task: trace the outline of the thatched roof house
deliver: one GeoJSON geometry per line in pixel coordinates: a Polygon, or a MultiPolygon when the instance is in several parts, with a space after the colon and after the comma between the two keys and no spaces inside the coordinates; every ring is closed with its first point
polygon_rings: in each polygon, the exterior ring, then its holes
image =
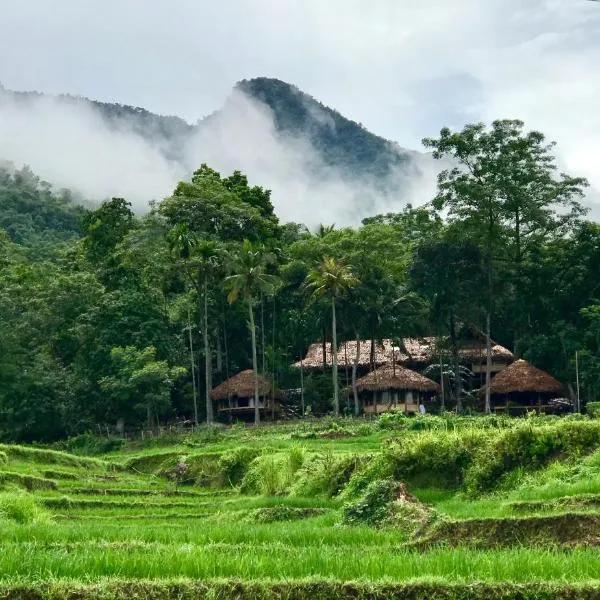
{"type": "MultiPolygon", "coordinates": [[[[403,338],[403,345],[407,355],[405,362],[420,365],[438,361],[440,352],[446,358],[450,352],[446,338],[440,346],[440,339],[431,336],[421,338],[403,338]]],[[[465,362],[483,362],[486,358],[486,345],[485,340],[472,340],[468,342],[459,342],[459,346],[458,353],[461,360],[465,362]]],[[[506,348],[492,341],[491,353],[494,364],[506,364],[514,361],[514,356],[512,352],[506,348]]]]}
{"type": "Polygon", "coordinates": [[[376,391],[393,389],[394,390],[409,390],[427,392],[437,392],[440,388],[439,384],[428,378],[416,372],[400,366],[386,365],[375,370],[356,381],[356,386],[358,391],[376,391]]]}
{"type": "MultiPolygon", "coordinates": [[[[307,370],[315,370],[323,368],[323,343],[320,342],[310,344],[305,357],[302,361],[297,361],[292,365],[296,368],[303,368],[307,370]]],[[[331,342],[325,342],[325,367],[332,367],[331,342]]]]}
{"type": "Polygon", "coordinates": [[[360,402],[365,413],[378,413],[396,410],[403,410],[407,412],[418,412],[420,404],[426,399],[430,398],[437,393],[440,387],[437,383],[420,374],[400,366],[394,364],[382,366],[356,381],[356,386],[360,402]]]}
{"type": "MultiPolygon", "coordinates": [[[[211,396],[213,400],[220,400],[234,398],[250,398],[254,396],[254,374],[253,370],[249,369],[238,373],[214,388],[211,392],[211,396]]],[[[258,384],[259,396],[267,395],[271,391],[271,386],[267,379],[258,374],[258,384]]]]}
{"type": "MultiPolygon", "coordinates": [[[[214,388],[210,393],[219,414],[228,418],[230,422],[234,419],[250,420],[254,419],[255,411],[254,371],[246,370],[238,373],[214,388]]],[[[277,418],[281,412],[280,403],[280,393],[271,394],[271,384],[263,376],[258,375],[258,391],[259,395],[258,408],[262,418],[277,418]]]]}
{"type": "Polygon", "coordinates": [[[490,388],[492,394],[532,393],[533,394],[551,394],[560,395],[563,389],[563,385],[549,374],[535,367],[523,359],[519,359],[494,376],[491,381],[490,388]]]}
{"type": "MultiPolygon", "coordinates": [[[[363,370],[371,366],[371,360],[372,340],[351,340],[343,342],[338,348],[338,369],[352,368],[356,359],[357,345],[359,352],[358,367],[363,370]]],[[[376,341],[374,345],[374,365],[378,366],[389,363],[394,359],[399,362],[407,358],[405,354],[393,350],[393,344],[391,338],[380,341],[376,341]]],[[[310,345],[303,360],[293,363],[295,368],[303,368],[307,370],[323,369],[323,345],[321,341],[310,345]]],[[[325,366],[331,368],[332,364],[331,343],[327,342],[325,346],[325,366]]]]}

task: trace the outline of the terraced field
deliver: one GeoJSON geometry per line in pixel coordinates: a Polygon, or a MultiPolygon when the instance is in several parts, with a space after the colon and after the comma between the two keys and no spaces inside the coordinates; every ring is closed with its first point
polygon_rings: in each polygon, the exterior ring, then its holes
{"type": "Polygon", "coordinates": [[[389,428],[362,423],[300,425],[269,429],[204,432],[151,448],[132,444],[110,454],[92,458],[44,449],[0,446],[0,598],[392,598],[600,598],[600,422],[588,420],[497,422],[439,422],[421,418],[389,428]]]}

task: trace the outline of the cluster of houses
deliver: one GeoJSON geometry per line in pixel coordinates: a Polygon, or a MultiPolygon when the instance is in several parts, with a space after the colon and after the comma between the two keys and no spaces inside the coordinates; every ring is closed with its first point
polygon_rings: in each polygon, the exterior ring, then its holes
{"type": "MultiPolygon", "coordinates": [[[[419,412],[438,405],[445,393],[443,367],[449,359],[449,352],[443,339],[431,337],[417,338],[405,338],[397,347],[389,338],[381,341],[363,340],[344,341],[338,348],[338,373],[345,384],[345,393],[351,397],[356,389],[361,413],[366,414],[377,414],[390,411],[419,412]]],[[[517,360],[509,349],[492,342],[491,349],[491,410],[497,413],[520,414],[532,410],[539,412],[560,412],[571,406],[564,398],[566,388],[549,374],[521,359],[517,360]]],[[[212,390],[212,396],[217,412],[231,420],[248,418],[254,415],[254,376],[252,370],[245,370],[235,375],[212,390]]],[[[458,359],[465,377],[465,391],[472,397],[481,399],[485,381],[487,359],[485,337],[478,333],[462,339],[458,347],[458,359]]],[[[333,364],[330,342],[310,344],[305,356],[292,366],[302,374],[331,372],[333,364]]],[[[263,419],[277,419],[281,414],[281,404],[285,399],[285,394],[273,393],[269,382],[259,375],[259,410],[263,419]]]]}

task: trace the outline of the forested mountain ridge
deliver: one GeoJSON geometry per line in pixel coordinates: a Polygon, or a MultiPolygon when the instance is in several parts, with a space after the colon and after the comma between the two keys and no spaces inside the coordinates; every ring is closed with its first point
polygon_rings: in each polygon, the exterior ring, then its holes
{"type": "Polygon", "coordinates": [[[272,111],[277,129],[284,135],[307,135],[325,164],[339,168],[349,175],[363,174],[386,179],[395,168],[406,166],[411,160],[411,153],[392,142],[370,132],[360,124],[346,118],[337,111],[324,105],[314,98],[294,86],[280,80],[267,78],[256,78],[239,82],[235,88],[268,106],[272,111]]]}
{"type": "Polygon", "coordinates": [[[0,164],[0,228],[10,241],[24,249],[32,260],[47,259],[61,244],[68,244],[84,234],[83,222],[87,209],[82,206],[82,199],[75,196],[68,190],[53,191],[49,183],[40,180],[28,167],[16,171],[10,164],[0,164]]]}
{"type": "MultiPolygon", "coordinates": [[[[364,189],[356,193],[357,208],[367,217],[377,201],[376,194],[391,195],[399,202],[410,201],[404,189],[420,176],[419,164],[425,155],[415,151],[404,150],[397,144],[376,135],[288,83],[276,79],[260,77],[237,82],[221,108],[191,124],[176,116],[159,115],[139,107],[65,95],[53,97],[35,92],[14,92],[0,87],[0,110],[9,106],[24,110],[37,110],[41,103],[46,103],[45,110],[51,115],[56,108],[84,111],[87,140],[97,126],[87,121],[98,117],[108,130],[117,135],[132,135],[138,140],[130,151],[140,152],[140,141],[165,158],[164,171],[177,170],[188,175],[210,156],[214,163],[213,152],[227,164],[253,174],[253,157],[241,153],[235,146],[259,146],[266,152],[263,136],[276,146],[270,153],[268,167],[259,175],[270,188],[277,188],[279,174],[278,153],[287,157],[284,166],[291,161],[302,182],[317,187],[325,179],[341,182],[347,180],[361,183],[364,189]],[[247,119],[257,119],[257,113],[266,116],[258,131],[247,127],[247,119]],[[245,106],[240,108],[239,97],[244,97],[245,106]]],[[[0,159],[15,160],[25,157],[25,163],[42,172],[39,155],[32,153],[33,158],[26,160],[30,153],[19,147],[18,157],[11,156],[9,143],[0,159]]],[[[81,113],[74,112],[72,118],[73,127],[80,127],[81,113]]],[[[44,176],[51,181],[52,169],[48,169],[44,176]]],[[[73,186],[63,179],[63,185],[73,186]]]]}

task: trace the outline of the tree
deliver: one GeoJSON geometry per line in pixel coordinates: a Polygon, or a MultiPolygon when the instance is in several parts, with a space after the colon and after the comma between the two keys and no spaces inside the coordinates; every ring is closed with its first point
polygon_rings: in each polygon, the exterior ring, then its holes
{"type": "Polygon", "coordinates": [[[211,240],[203,239],[197,234],[189,230],[185,223],[180,223],[173,228],[168,235],[171,246],[178,255],[188,279],[197,292],[198,297],[203,299],[203,321],[202,326],[205,363],[205,402],[206,420],[208,425],[212,424],[213,420],[212,400],[210,394],[212,386],[212,358],[209,337],[209,315],[208,311],[209,299],[209,284],[221,266],[223,253],[218,243],[211,240]]]}
{"type": "Polygon", "coordinates": [[[329,297],[331,304],[332,326],[332,343],[331,347],[332,361],[332,372],[334,395],[334,414],[339,417],[339,387],[337,365],[337,335],[336,312],[336,299],[359,282],[343,261],[324,256],[321,262],[308,273],[306,280],[306,285],[312,292],[314,298],[329,297]]]}
{"type": "Polygon", "coordinates": [[[439,138],[427,138],[423,140],[425,146],[433,149],[434,158],[451,158],[457,166],[443,171],[438,175],[438,192],[433,205],[438,209],[447,208],[451,220],[461,221],[466,236],[482,246],[487,276],[486,321],[486,365],[485,410],[490,411],[491,344],[491,318],[494,307],[494,289],[497,263],[508,248],[512,248],[518,269],[522,258],[522,240],[529,235],[543,234],[558,229],[568,223],[582,211],[576,200],[588,182],[584,179],[556,173],[555,159],[551,153],[554,144],[547,144],[544,135],[535,131],[523,133],[524,122],[516,120],[499,120],[493,122],[489,131],[482,123],[466,125],[461,132],[453,132],[447,128],[442,129],[439,138]],[[557,211],[562,207],[568,214],[559,216],[557,211]]]}
{"type": "Polygon", "coordinates": [[[186,368],[169,366],[166,360],[156,360],[156,349],[151,346],[141,349],[131,346],[125,347],[116,347],[111,350],[111,356],[114,366],[114,374],[100,379],[100,385],[103,390],[112,397],[119,414],[123,415],[129,412],[131,408],[144,410],[146,414],[146,420],[148,427],[152,425],[153,415],[158,422],[159,415],[169,408],[170,391],[175,380],[186,372],[186,368]]]}
{"type": "Polygon", "coordinates": [[[258,385],[258,374],[256,332],[254,314],[254,308],[257,298],[274,294],[278,278],[267,272],[268,265],[274,263],[274,257],[262,249],[256,248],[248,240],[244,240],[240,248],[231,255],[230,266],[231,275],[225,278],[225,285],[229,290],[228,301],[231,305],[241,297],[247,304],[252,347],[252,359],[254,378],[254,395],[255,423],[259,424],[260,420],[258,385]]]}
{"type": "Polygon", "coordinates": [[[480,247],[466,241],[454,241],[450,238],[423,243],[416,252],[410,272],[412,288],[429,300],[431,309],[430,320],[436,327],[442,327],[448,330],[453,360],[455,395],[457,412],[462,409],[462,380],[458,349],[457,330],[457,320],[471,322],[477,319],[481,302],[480,290],[485,284],[480,247]]]}

